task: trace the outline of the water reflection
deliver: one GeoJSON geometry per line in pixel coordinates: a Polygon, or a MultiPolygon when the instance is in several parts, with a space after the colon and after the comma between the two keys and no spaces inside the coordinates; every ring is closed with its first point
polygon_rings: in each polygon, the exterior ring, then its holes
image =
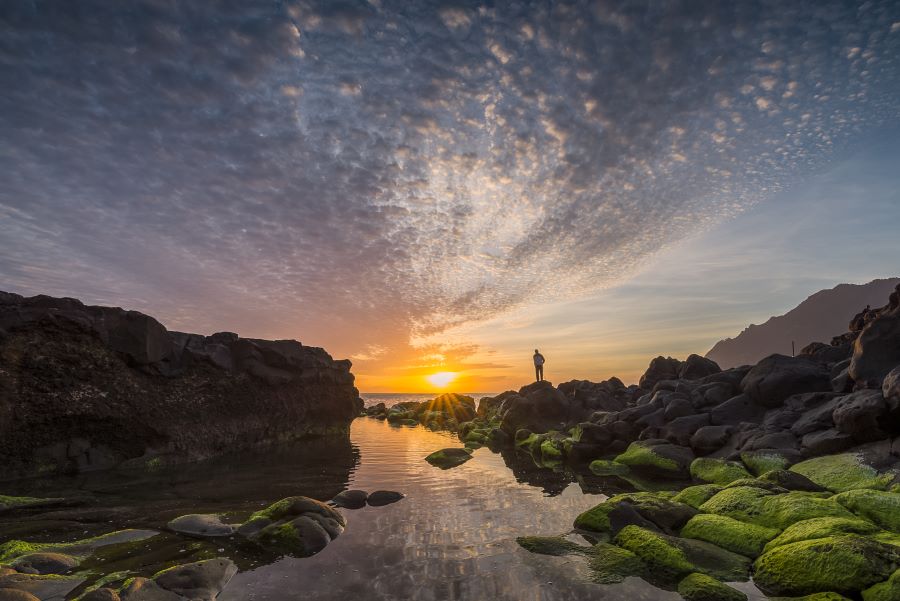
{"type": "Polygon", "coordinates": [[[220,555],[232,558],[242,569],[219,597],[221,601],[318,599],[525,600],[572,600],[593,599],[674,600],[680,597],[634,578],[617,585],[594,585],[582,558],[532,555],[514,542],[518,535],[556,535],[570,530],[574,516],[604,499],[601,495],[631,489],[625,481],[538,467],[529,455],[508,450],[496,453],[487,448],[476,450],[472,460],[446,472],[430,465],[422,459],[434,450],[460,444],[454,435],[415,427],[394,427],[371,418],[354,421],[350,441],[329,441],[243,453],[205,463],[154,472],[111,472],[17,483],[3,488],[10,495],[88,497],[87,505],[0,519],[0,541],[12,536],[38,540],[70,540],[125,527],[162,529],[169,520],[184,513],[224,513],[230,521],[241,521],[252,511],[286,496],[305,495],[326,501],[345,488],[397,490],[407,497],[391,505],[342,511],[349,521],[346,530],[317,556],[304,559],[266,557],[241,545],[239,540],[192,541],[166,533],[135,547],[126,558],[97,556],[85,565],[99,574],[128,569],[147,576],[163,565],[220,555]]]}

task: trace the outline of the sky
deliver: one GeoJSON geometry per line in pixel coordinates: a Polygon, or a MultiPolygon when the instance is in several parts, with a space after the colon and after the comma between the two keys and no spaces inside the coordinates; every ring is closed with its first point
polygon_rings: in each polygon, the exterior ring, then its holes
{"type": "Polygon", "coordinates": [[[900,153],[900,4],[891,1],[739,2],[421,2],[108,0],[21,1],[0,5],[0,289],[28,295],[43,293],[145,311],[175,330],[297,340],[352,359],[359,389],[366,391],[435,391],[425,376],[446,370],[458,374],[449,389],[486,392],[518,387],[531,379],[530,354],[538,346],[547,357],[548,379],[637,379],[653,356],[704,353],[715,341],[791,308],[820,288],[899,275],[900,153]]]}

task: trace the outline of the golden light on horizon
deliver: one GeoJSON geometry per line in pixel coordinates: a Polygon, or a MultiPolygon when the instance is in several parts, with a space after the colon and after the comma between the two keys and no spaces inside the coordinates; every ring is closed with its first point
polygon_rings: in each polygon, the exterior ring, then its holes
{"type": "Polygon", "coordinates": [[[458,374],[456,372],[444,371],[426,376],[426,380],[434,386],[438,388],[443,388],[445,387],[455,380],[458,374]]]}

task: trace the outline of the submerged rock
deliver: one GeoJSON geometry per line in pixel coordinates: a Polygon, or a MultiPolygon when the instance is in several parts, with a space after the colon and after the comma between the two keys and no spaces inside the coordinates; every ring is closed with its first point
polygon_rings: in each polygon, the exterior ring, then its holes
{"type": "Polygon", "coordinates": [[[244,536],[257,545],[271,552],[296,557],[306,557],[316,554],[343,532],[346,522],[338,511],[319,501],[307,497],[298,496],[283,499],[265,509],[255,513],[237,530],[238,534],[244,536]]]}
{"type": "Polygon", "coordinates": [[[176,518],[168,523],[168,527],[173,531],[191,536],[202,537],[222,537],[232,535],[235,531],[235,527],[229,524],[222,522],[220,516],[209,514],[190,514],[176,518]]]}
{"type": "Polygon", "coordinates": [[[48,552],[37,552],[17,557],[11,564],[14,569],[21,573],[32,574],[64,574],[76,567],[79,563],[78,559],[67,554],[48,552]]]}
{"type": "Polygon", "coordinates": [[[237,572],[237,566],[230,560],[226,558],[217,558],[178,566],[164,570],[154,575],[153,581],[166,590],[186,598],[213,601],[237,572]]]}

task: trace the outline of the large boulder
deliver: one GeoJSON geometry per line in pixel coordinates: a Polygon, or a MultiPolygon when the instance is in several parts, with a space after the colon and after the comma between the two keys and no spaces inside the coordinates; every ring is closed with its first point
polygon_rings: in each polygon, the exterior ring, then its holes
{"type": "Polygon", "coordinates": [[[246,339],[227,332],[206,336],[168,331],[152,317],[118,308],[87,306],[76,300],[41,296],[28,298],[0,292],[0,369],[5,375],[0,380],[0,479],[32,475],[36,473],[82,471],[112,467],[131,461],[143,461],[162,453],[166,462],[194,460],[278,440],[326,435],[348,436],[350,422],[363,410],[348,361],[335,361],[323,349],[305,346],[298,341],[246,339]]]}
{"type": "Polygon", "coordinates": [[[692,353],[681,365],[678,374],[679,379],[692,380],[699,379],[722,371],[718,364],[712,360],[692,353]]]}
{"type": "Polygon", "coordinates": [[[849,375],[856,383],[857,387],[874,388],[880,387],[887,374],[900,364],[900,307],[889,306],[879,311],[879,315],[864,327],[854,342],[852,359],[849,368],[849,375]]]}
{"type": "Polygon", "coordinates": [[[508,397],[503,404],[500,413],[502,430],[512,437],[519,429],[526,429],[532,432],[542,433],[551,430],[562,430],[569,417],[570,404],[565,395],[548,381],[540,381],[524,387],[519,391],[517,395],[508,397]]]}
{"type": "Polygon", "coordinates": [[[882,427],[888,411],[888,407],[880,389],[870,390],[864,389],[838,399],[832,417],[837,430],[850,435],[856,440],[860,442],[875,440],[885,436],[882,427]]]}
{"type": "Polygon", "coordinates": [[[682,362],[671,357],[659,356],[651,360],[647,370],[641,377],[639,381],[639,385],[641,389],[650,390],[660,381],[678,379],[682,362]]]}
{"type": "Polygon", "coordinates": [[[743,392],[755,403],[764,407],[771,408],[780,406],[787,397],[796,394],[806,392],[831,391],[830,373],[826,366],[805,357],[790,357],[774,354],[762,360],[747,373],[741,384],[743,392]]]}

